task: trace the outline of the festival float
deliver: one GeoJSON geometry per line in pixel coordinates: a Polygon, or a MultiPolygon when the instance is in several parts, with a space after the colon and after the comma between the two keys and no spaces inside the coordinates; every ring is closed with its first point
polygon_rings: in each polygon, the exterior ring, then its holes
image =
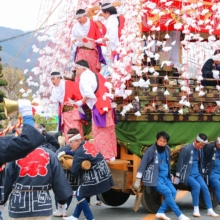
{"type": "MultiPolygon", "coordinates": [[[[102,194],[100,198],[106,205],[119,206],[125,203],[130,196],[135,194],[132,188],[141,158],[146,148],[154,143],[157,131],[165,130],[171,137],[169,144],[172,149],[172,163],[175,170],[175,161],[181,148],[184,144],[192,142],[198,133],[205,133],[210,140],[214,140],[219,134],[220,108],[220,87],[217,82],[217,86],[203,86],[202,82],[206,80],[210,81],[217,81],[214,79],[203,79],[201,69],[206,60],[212,57],[216,49],[220,49],[220,3],[216,0],[201,1],[197,0],[142,0],[122,0],[120,1],[102,1],[101,3],[111,2],[125,18],[125,23],[117,50],[121,58],[117,61],[111,62],[108,57],[108,44],[106,48],[106,58],[109,62],[100,73],[109,75],[109,95],[114,98],[118,121],[116,128],[118,145],[118,157],[116,161],[107,163],[111,169],[115,184],[110,191],[102,194]]],[[[46,101],[51,91],[50,74],[53,70],[57,70],[67,77],[72,77],[73,55],[71,40],[71,31],[75,21],[74,16],[77,9],[81,8],[87,10],[90,17],[94,19],[103,20],[98,0],[79,0],[77,6],[74,6],[74,0],[51,1],[47,0],[48,5],[39,21],[44,27],[38,35],[38,41],[33,47],[33,52],[41,54],[37,65],[31,70],[25,68],[24,72],[28,78],[27,82],[30,86],[34,84],[34,77],[39,77],[40,83],[37,96],[46,101]],[[55,9],[62,5],[59,15],[59,22],[53,28],[53,32],[49,33],[51,26],[47,24],[49,18],[55,9]]],[[[148,187],[142,187],[142,206],[152,213],[156,212],[161,203],[161,196],[148,187]]],[[[213,206],[214,208],[217,204],[212,192],[213,206]]]]}

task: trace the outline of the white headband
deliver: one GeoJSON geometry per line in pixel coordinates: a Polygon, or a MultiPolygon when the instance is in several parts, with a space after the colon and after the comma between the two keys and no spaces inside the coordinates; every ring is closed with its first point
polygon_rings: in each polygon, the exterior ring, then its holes
{"type": "Polygon", "coordinates": [[[205,141],[199,137],[199,134],[196,139],[198,142],[204,143],[208,143],[208,140],[205,141]]]}
{"type": "Polygon", "coordinates": [[[219,144],[220,142],[220,137],[217,138],[218,142],[219,144]]]}
{"type": "MultiPolygon", "coordinates": [[[[70,138],[69,139],[68,141],[69,143],[74,140],[78,140],[82,138],[83,137],[79,134],[76,135],[70,138]]],[[[72,136],[74,134],[68,134],[68,137],[72,136]]]]}
{"type": "Polygon", "coordinates": [[[87,67],[77,64],[76,65],[74,62],[73,67],[82,68],[86,68],[87,70],[87,67]]]}
{"type": "Polygon", "coordinates": [[[76,19],[87,15],[87,12],[83,12],[85,13],[75,15],[75,17],[76,19]]]}
{"type": "Polygon", "coordinates": [[[60,78],[61,76],[61,74],[57,75],[51,75],[51,78],[60,78]]]}
{"type": "Polygon", "coordinates": [[[101,9],[106,9],[114,6],[110,3],[108,5],[102,6],[101,5],[101,9]]]}

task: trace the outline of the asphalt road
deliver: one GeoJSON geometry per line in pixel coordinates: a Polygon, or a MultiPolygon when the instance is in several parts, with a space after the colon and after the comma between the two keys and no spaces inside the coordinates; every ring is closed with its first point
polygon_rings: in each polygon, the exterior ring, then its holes
{"type": "MultiPolygon", "coordinates": [[[[136,212],[134,212],[132,208],[135,200],[135,196],[130,196],[130,197],[126,203],[121,206],[117,207],[110,207],[103,204],[100,206],[96,206],[95,203],[96,202],[95,197],[92,197],[91,202],[91,209],[94,215],[95,219],[96,220],[156,220],[155,214],[146,213],[148,212],[144,208],[140,207],[140,209],[136,212]]],[[[191,218],[191,220],[195,220],[198,219],[192,216],[193,209],[191,195],[189,192],[183,191],[179,191],[177,195],[177,199],[176,200],[178,205],[183,213],[187,216],[191,218]]],[[[201,209],[199,214],[203,215],[199,218],[199,220],[209,220],[214,219],[211,217],[206,216],[207,212],[205,209],[201,209]]],[[[76,199],[74,197],[71,204],[71,205],[67,212],[68,216],[71,215],[75,207],[76,203],[76,199]]],[[[170,211],[166,213],[166,215],[173,220],[177,220],[178,219],[174,214],[174,213],[170,211]]],[[[9,220],[7,209],[3,212],[3,219],[5,220],[9,220]]],[[[218,206],[214,209],[216,213],[220,214],[220,206],[218,206]]],[[[85,218],[83,214],[82,213],[79,219],[80,220],[85,220],[85,218]]],[[[63,218],[53,217],[52,216],[52,220],[58,220],[63,218]]],[[[220,219],[220,217],[218,218],[214,218],[216,219],[220,219]]]]}

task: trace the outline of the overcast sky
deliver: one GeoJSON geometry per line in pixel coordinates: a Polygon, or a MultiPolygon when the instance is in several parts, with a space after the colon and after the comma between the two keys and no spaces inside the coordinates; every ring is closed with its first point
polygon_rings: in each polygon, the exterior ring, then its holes
{"type": "MultiPolygon", "coordinates": [[[[23,30],[23,31],[34,30],[38,28],[37,23],[39,14],[39,10],[41,9],[41,13],[44,9],[45,5],[48,1],[44,0],[0,0],[0,26],[23,30]]],[[[52,25],[56,20],[55,16],[56,17],[57,15],[55,13],[54,17],[51,17],[50,22],[52,25]]],[[[60,1],[56,0],[54,6],[55,7],[60,1]]],[[[57,8],[57,13],[59,9],[60,8],[57,8]]],[[[62,7],[61,5],[58,7],[62,7]]]]}

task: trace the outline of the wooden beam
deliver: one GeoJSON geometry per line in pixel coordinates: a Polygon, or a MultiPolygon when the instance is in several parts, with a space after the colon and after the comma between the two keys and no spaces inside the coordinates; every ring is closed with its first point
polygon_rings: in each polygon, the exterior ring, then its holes
{"type": "MultiPolygon", "coordinates": [[[[89,9],[88,14],[91,16],[93,16],[97,14],[96,10],[97,11],[100,11],[101,9],[101,7],[100,6],[96,6],[94,7],[89,9]]],[[[111,6],[118,7],[116,6],[121,6],[122,3],[120,2],[115,2],[111,4],[113,5],[111,6]]]]}
{"type": "MultiPolygon", "coordinates": [[[[203,5],[206,5],[211,6],[215,3],[211,2],[204,1],[192,0],[188,0],[184,3],[195,3],[195,4],[199,3],[203,3],[203,5]]],[[[182,0],[173,0],[175,1],[182,2],[182,0]]]]}

